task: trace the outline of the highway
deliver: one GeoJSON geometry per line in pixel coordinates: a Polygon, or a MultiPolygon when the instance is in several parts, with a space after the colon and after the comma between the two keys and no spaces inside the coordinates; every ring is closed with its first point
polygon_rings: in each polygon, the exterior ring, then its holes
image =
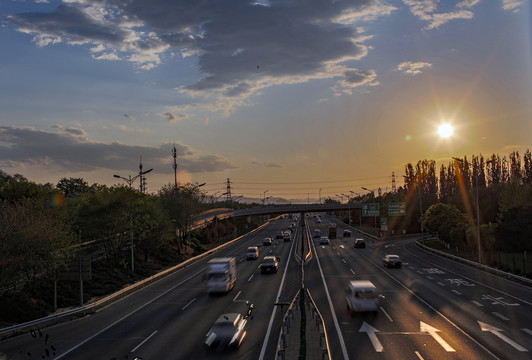
{"type": "MultiPolygon", "coordinates": [[[[310,264],[305,271],[305,282],[326,321],[333,359],[530,359],[532,348],[532,289],[425,252],[416,247],[413,239],[380,243],[355,233],[349,238],[340,237],[327,245],[319,245],[319,239],[312,240],[318,260],[310,264]],[[371,313],[350,315],[347,310],[344,288],[351,279],[370,280],[386,298],[378,314],[371,313]],[[398,254],[404,261],[401,269],[384,268],[382,258],[387,254],[398,254]],[[353,248],[354,237],[366,238],[367,248],[353,248]]],[[[328,224],[333,220],[325,219],[320,225],[309,219],[310,231],[318,227],[326,235],[328,224]]],[[[338,234],[342,235],[343,227],[338,224],[338,234]]]]}
{"type": "MultiPolygon", "coordinates": [[[[305,283],[324,318],[333,359],[530,359],[532,348],[532,289],[424,252],[416,247],[413,240],[374,241],[355,232],[349,238],[341,236],[346,225],[337,223],[339,237],[327,245],[319,245],[319,238],[311,239],[313,256],[305,269],[305,283]],[[345,289],[348,281],[355,279],[371,280],[385,299],[378,314],[368,313],[350,315],[346,308],[345,289]],[[398,254],[404,261],[401,269],[384,268],[381,261],[385,254],[398,254]],[[367,248],[353,248],[353,242],[356,237],[365,237],[367,248]]],[[[43,329],[42,336],[27,334],[0,342],[0,359],[131,359],[141,356],[143,360],[158,359],[274,359],[281,322],[281,309],[273,304],[277,301],[291,301],[300,287],[302,277],[293,252],[299,251],[300,241],[283,242],[274,238],[276,234],[288,228],[292,220],[279,218],[214,254],[200,260],[91,315],[43,329]],[[220,314],[235,311],[245,312],[247,300],[256,307],[247,328],[248,333],[240,348],[234,352],[213,353],[203,345],[205,335],[220,314]],[[205,267],[210,258],[236,256],[238,279],[234,289],[226,295],[208,296],[205,285],[205,267]],[[261,274],[259,267],[260,259],[271,253],[281,257],[279,271],[274,274],[261,274]],[[260,246],[259,260],[245,260],[247,246],[260,246]],[[262,246],[263,237],[273,237],[273,246],[262,246]]],[[[321,225],[308,216],[306,228],[299,223],[295,231],[296,239],[318,227],[325,235],[331,219],[324,216],[321,225]]]]}

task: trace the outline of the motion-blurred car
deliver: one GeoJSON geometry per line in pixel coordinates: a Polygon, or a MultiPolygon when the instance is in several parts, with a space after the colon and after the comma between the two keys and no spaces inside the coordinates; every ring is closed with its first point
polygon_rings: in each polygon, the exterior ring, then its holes
{"type": "Polygon", "coordinates": [[[264,237],[263,244],[265,246],[273,245],[272,244],[272,239],[269,237],[265,238],[264,237]]]}
{"type": "Polygon", "coordinates": [[[386,255],[383,259],[383,265],[386,267],[390,267],[401,268],[402,263],[400,257],[397,255],[393,255],[389,254],[391,255],[386,255]]]}
{"type": "Polygon", "coordinates": [[[320,245],[324,245],[329,244],[329,238],[325,236],[322,236],[320,239],[320,245]]]}
{"type": "Polygon", "coordinates": [[[246,335],[246,331],[245,329],[255,305],[250,304],[246,313],[243,315],[239,313],[228,313],[220,315],[206,335],[205,338],[205,343],[207,347],[215,351],[234,350],[238,349],[246,335]]]}
{"type": "Polygon", "coordinates": [[[355,239],[354,243],[354,247],[357,248],[365,248],[366,246],[364,239],[358,238],[356,239],[355,239]]]}
{"type": "Polygon", "coordinates": [[[343,237],[351,237],[351,231],[349,230],[344,230],[343,235],[343,237]]]}
{"type": "Polygon", "coordinates": [[[259,250],[257,246],[252,246],[247,248],[246,255],[248,260],[253,259],[253,260],[258,259],[259,255],[259,250]]]}
{"type": "Polygon", "coordinates": [[[261,271],[261,273],[273,272],[276,273],[278,269],[279,265],[279,258],[274,256],[265,256],[262,261],[260,265],[261,271]]]}
{"type": "Polygon", "coordinates": [[[383,296],[377,294],[377,289],[371,281],[365,280],[356,280],[354,281],[350,281],[346,289],[346,298],[348,311],[351,313],[358,312],[373,312],[378,313],[380,305],[379,301],[383,296]]]}

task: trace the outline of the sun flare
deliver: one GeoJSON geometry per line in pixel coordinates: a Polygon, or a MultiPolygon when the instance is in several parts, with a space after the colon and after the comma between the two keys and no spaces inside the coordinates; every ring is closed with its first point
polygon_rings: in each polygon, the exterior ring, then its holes
{"type": "Polygon", "coordinates": [[[441,138],[450,138],[454,133],[454,128],[451,124],[445,123],[438,126],[438,133],[441,138]]]}

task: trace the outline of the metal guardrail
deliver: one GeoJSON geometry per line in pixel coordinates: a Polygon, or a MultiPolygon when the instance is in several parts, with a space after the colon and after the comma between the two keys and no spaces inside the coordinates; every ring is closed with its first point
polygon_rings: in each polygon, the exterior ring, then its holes
{"type": "Polygon", "coordinates": [[[498,276],[509,278],[513,280],[523,282],[529,285],[532,285],[532,279],[517,275],[507,272],[500,270],[475,262],[456,256],[437,250],[433,249],[426,245],[422,243],[425,240],[416,241],[416,245],[425,251],[433,253],[440,256],[448,258],[457,262],[463,263],[470,266],[475,267],[487,272],[492,273],[498,276]]]}
{"type": "Polygon", "coordinates": [[[275,359],[280,360],[285,360],[285,354],[287,346],[287,341],[286,337],[290,332],[292,322],[295,318],[294,312],[298,310],[298,300],[301,293],[301,288],[295,296],[289,306],[289,307],[283,317],[282,322],[280,334],[277,347],[276,355],[275,359]]]}
{"type": "Polygon", "coordinates": [[[322,351],[322,360],[326,360],[331,359],[329,344],[326,330],[325,325],[323,321],[323,318],[316,305],[308,289],[306,289],[307,296],[310,301],[309,305],[312,316],[315,320],[316,326],[317,326],[320,338],[320,348],[322,351]]]}
{"type": "Polygon", "coordinates": [[[40,328],[53,325],[74,319],[96,311],[110,304],[167,276],[186,266],[225,248],[247,235],[257,231],[268,225],[269,221],[250,232],[195,257],[189,259],[173,267],[158,273],[123,289],[93,303],[67,311],[23,323],[0,329],[0,339],[2,339],[28,331],[36,327],[40,328]]]}

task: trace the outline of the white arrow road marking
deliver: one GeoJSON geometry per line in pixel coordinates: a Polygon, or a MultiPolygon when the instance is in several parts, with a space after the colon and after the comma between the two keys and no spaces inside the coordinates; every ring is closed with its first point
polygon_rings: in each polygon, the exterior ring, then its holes
{"type": "Polygon", "coordinates": [[[376,352],[383,352],[383,347],[376,335],[376,333],[380,331],[378,330],[367,323],[365,322],[364,321],[359,331],[360,332],[365,332],[368,334],[369,338],[372,343],[374,347],[376,352]]]}
{"type": "Polygon", "coordinates": [[[442,337],[437,334],[440,330],[437,329],[425,323],[420,321],[420,332],[425,332],[432,336],[447,352],[455,352],[455,349],[450,346],[442,337]]]}
{"type": "Polygon", "coordinates": [[[528,350],[515,342],[507,337],[500,333],[502,330],[495,327],[491,325],[478,321],[482,331],[489,331],[502,340],[506,342],[519,351],[524,352],[528,352],[528,350]]]}

